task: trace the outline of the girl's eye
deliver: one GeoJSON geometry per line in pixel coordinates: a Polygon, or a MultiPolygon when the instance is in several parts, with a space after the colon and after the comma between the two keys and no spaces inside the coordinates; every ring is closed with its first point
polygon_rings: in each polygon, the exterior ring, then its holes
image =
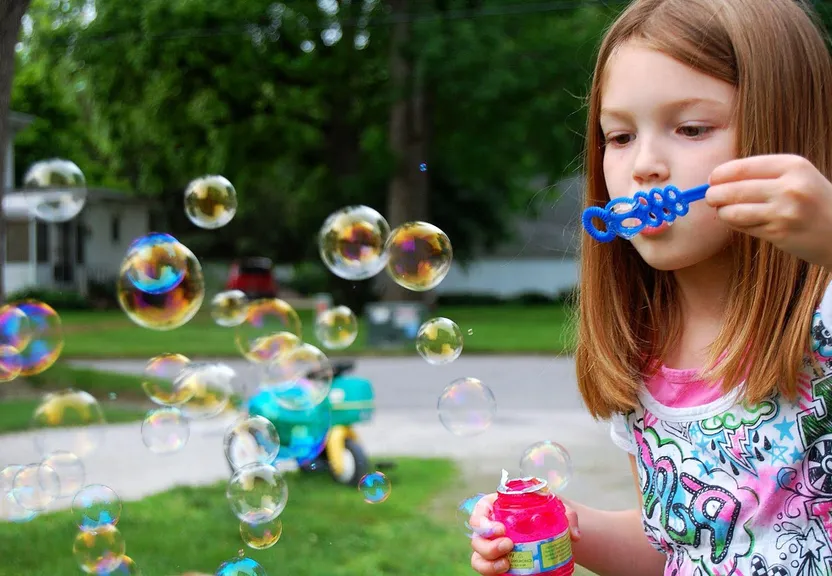
{"type": "Polygon", "coordinates": [[[694,138],[703,136],[714,128],[707,126],[683,126],[678,129],[686,136],[694,138]]]}
{"type": "Polygon", "coordinates": [[[621,146],[625,145],[629,142],[632,135],[630,134],[619,134],[611,137],[607,137],[604,142],[605,145],[610,145],[621,146]]]}

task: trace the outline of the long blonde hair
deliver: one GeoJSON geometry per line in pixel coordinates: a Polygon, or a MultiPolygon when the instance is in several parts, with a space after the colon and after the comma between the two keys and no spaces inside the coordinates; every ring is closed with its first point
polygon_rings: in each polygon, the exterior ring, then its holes
{"type": "MultiPolygon", "coordinates": [[[[618,46],[632,39],[701,71],[737,87],[738,157],[766,154],[796,154],[808,158],[828,179],[832,175],[832,63],[819,19],[807,4],[790,0],[636,0],[611,24],[601,44],[589,94],[587,144],[585,160],[587,182],[584,206],[604,206],[609,199],[604,179],[602,137],[599,119],[602,82],[607,61],[618,46]]],[[[578,331],[576,359],[579,388],[590,413],[600,419],[637,407],[637,390],[681,334],[682,326],[678,296],[672,272],[657,271],[646,264],[628,241],[617,238],[609,243],[600,243],[582,234],[578,331]]],[[[747,234],[735,233],[732,246],[736,273],[732,276],[724,324],[712,347],[702,376],[713,383],[722,379],[725,392],[742,386],[743,399],[754,404],[777,390],[790,399],[797,394],[798,376],[808,348],[812,315],[832,274],[789,255],[747,234]]]]}

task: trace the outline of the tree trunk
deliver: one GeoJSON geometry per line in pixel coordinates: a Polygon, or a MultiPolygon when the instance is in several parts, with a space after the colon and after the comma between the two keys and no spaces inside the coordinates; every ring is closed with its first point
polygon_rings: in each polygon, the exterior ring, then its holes
{"type": "Polygon", "coordinates": [[[0,236],[0,305],[5,301],[6,228],[6,223],[2,205],[2,200],[6,190],[5,176],[6,170],[11,168],[6,166],[7,154],[6,146],[10,145],[10,130],[9,111],[15,63],[15,49],[19,36],[22,18],[28,8],[30,0],[0,0],[0,180],[0,236]]]}
{"type": "MultiPolygon", "coordinates": [[[[390,62],[390,75],[395,93],[395,99],[391,108],[389,127],[390,146],[396,160],[396,168],[388,189],[386,218],[393,228],[407,221],[428,219],[428,175],[419,168],[427,160],[427,118],[425,104],[423,74],[414,66],[414,62],[406,53],[411,37],[411,24],[406,17],[411,0],[391,0],[391,8],[395,24],[392,32],[390,62]]],[[[382,301],[425,301],[428,296],[424,293],[413,292],[399,286],[385,276],[382,294],[382,301]]]]}

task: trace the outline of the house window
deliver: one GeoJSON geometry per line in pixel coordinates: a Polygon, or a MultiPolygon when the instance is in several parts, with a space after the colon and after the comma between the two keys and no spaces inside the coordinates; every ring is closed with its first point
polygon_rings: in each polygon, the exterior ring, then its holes
{"type": "Polygon", "coordinates": [[[29,261],[29,223],[26,221],[6,221],[6,261],[12,263],[23,263],[29,261]]]}
{"type": "Polygon", "coordinates": [[[40,221],[36,223],[36,253],[38,263],[47,263],[51,260],[49,258],[50,236],[50,229],[48,224],[40,221]]]}
{"type": "Polygon", "coordinates": [[[117,215],[113,215],[111,218],[111,239],[112,243],[116,244],[120,242],[121,236],[121,218],[117,215]]]}

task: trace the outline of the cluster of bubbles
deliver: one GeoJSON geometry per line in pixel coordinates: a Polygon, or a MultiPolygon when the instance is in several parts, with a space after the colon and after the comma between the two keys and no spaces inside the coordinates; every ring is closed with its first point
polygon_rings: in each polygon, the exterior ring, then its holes
{"type": "MultiPolygon", "coordinates": [[[[242,542],[253,550],[269,549],[279,541],[284,530],[280,516],[288,504],[288,487],[280,463],[290,459],[301,465],[313,465],[324,450],[332,422],[330,399],[335,370],[323,350],[305,341],[300,316],[289,303],[276,297],[249,300],[241,290],[226,290],[210,299],[210,314],[216,325],[229,329],[239,354],[258,370],[258,393],[267,395],[259,415],[253,410],[233,421],[223,436],[224,454],[233,472],[226,489],[227,504],[239,523],[242,542]],[[282,439],[274,422],[303,422],[282,439]]],[[[45,395],[32,418],[42,462],[5,468],[0,474],[5,517],[17,522],[29,521],[61,499],[69,499],[78,530],[72,550],[80,570],[90,574],[139,574],[137,566],[126,554],[125,541],[117,527],[123,506],[113,490],[100,484],[85,485],[84,459],[102,443],[105,418],[96,398],[85,392],[70,388],[45,395]]],[[[438,227],[428,222],[406,222],[392,229],[380,212],[359,204],[339,209],[325,220],[318,234],[319,257],[334,275],[350,281],[368,280],[383,272],[399,286],[417,293],[435,289],[449,273],[454,255],[449,237],[438,227]]],[[[206,295],[202,266],[192,251],[168,233],[152,232],[132,241],[117,272],[117,299],[126,316],[139,327],[159,331],[175,330],[189,322],[200,310],[206,295]]],[[[191,422],[218,417],[232,405],[236,372],[223,362],[199,362],[172,351],[148,360],[141,387],[155,407],[146,414],[141,426],[141,441],[153,454],[168,455],[182,451],[190,438],[191,422]]],[[[41,373],[56,363],[64,344],[59,314],[42,302],[28,301],[0,307],[0,382],[41,373]]],[[[75,164],[64,160],[50,160],[34,164],[23,180],[30,213],[47,222],[66,222],[79,214],[87,201],[85,177],[75,164]]],[[[484,432],[493,422],[497,404],[490,388],[474,376],[454,380],[442,390],[436,405],[440,423],[455,436],[472,436],[484,432]]],[[[191,181],[183,192],[186,217],[199,228],[214,230],[227,225],[237,212],[237,193],[225,177],[211,174],[191,181]]],[[[438,317],[426,320],[416,332],[415,347],[420,357],[433,366],[449,365],[462,355],[464,338],[460,327],[450,318],[438,317]]],[[[553,489],[563,489],[572,473],[568,453],[558,444],[543,442],[528,447],[520,461],[525,474],[546,478],[553,489]]],[[[316,315],[312,333],[324,350],[344,350],[357,341],[359,320],[350,308],[336,304],[316,315]]],[[[365,503],[384,503],[393,492],[389,477],[376,470],[361,477],[357,487],[365,503]]],[[[217,576],[265,576],[265,569],[242,552],[217,568],[217,576]]],[[[458,509],[469,534],[472,530],[466,521],[480,496],[465,499],[458,509]]]]}
{"type": "MultiPolygon", "coordinates": [[[[123,576],[140,574],[138,567],[126,553],[125,540],[117,527],[122,511],[122,501],[111,488],[100,484],[86,484],[86,471],[81,457],[67,450],[55,450],[46,454],[41,461],[24,465],[10,465],[0,470],[0,491],[2,495],[0,506],[5,520],[18,523],[29,522],[40,514],[68,503],[77,533],[72,543],[72,553],[77,565],[86,574],[123,576]]],[[[83,404],[97,412],[94,401],[84,397],[84,393],[76,393],[83,404]]]]}
{"type": "MultiPolygon", "coordinates": [[[[453,250],[448,236],[437,226],[423,221],[406,222],[392,229],[385,218],[374,209],[362,204],[343,208],[331,214],[324,222],[318,234],[319,253],[323,262],[332,273],[341,278],[353,281],[366,280],[384,272],[398,285],[411,291],[420,292],[431,290],[440,285],[451,269],[453,250]]],[[[476,378],[468,377],[454,380],[440,394],[437,405],[440,422],[452,433],[462,437],[482,433],[492,424],[496,411],[496,401],[489,387],[476,378]]],[[[429,364],[439,366],[453,362],[462,355],[464,339],[461,329],[453,320],[442,317],[428,319],[417,331],[415,346],[418,353],[429,364]]],[[[354,326],[353,314],[343,307],[338,307],[342,312],[331,311],[321,316],[331,326],[339,325],[334,318],[343,317],[341,325],[354,326]]],[[[346,334],[351,330],[342,330],[335,333],[346,334]]]]}

